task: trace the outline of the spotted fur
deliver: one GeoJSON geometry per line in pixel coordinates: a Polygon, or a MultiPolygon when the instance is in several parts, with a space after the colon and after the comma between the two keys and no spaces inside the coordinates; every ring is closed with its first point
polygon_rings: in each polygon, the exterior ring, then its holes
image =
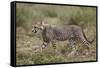
{"type": "Polygon", "coordinates": [[[44,24],[42,21],[42,23],[34,25],[32,31],[37,31],[37,29],[41,30],[42,37],[43,39],[43,43],[44,47],[45,47],[50,43],[50,41],[55,48],[55,43],[56,39],[58,41],[64,41],[68,40],[71,44],[69,45],[74,46],[74,42],[73,44],[74,40],[76,42],[81,42],[81,43],[85,45],[83,46],[86,46],[89,51],[89,49],[88,45],[92,42],[94,41],[92,40],[93,41],[88,41],[81,27],[76,25],[68,25],[61,27],[53,27],[47,24],[44,24]]]}

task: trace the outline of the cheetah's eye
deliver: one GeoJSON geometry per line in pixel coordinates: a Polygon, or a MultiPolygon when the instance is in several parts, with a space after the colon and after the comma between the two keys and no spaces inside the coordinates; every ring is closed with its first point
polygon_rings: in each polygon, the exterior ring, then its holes
{"type": "Polygon", "coordinates": [[[36,28],[35,26],[34,28],[36,28]]]}

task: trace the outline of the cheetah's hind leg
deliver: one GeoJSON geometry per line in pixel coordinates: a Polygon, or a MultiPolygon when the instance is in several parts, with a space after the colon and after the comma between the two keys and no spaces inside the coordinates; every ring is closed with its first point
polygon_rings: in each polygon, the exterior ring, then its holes
{"type": "Polygon", "coordinates": [[[70,40],[69,43],[70,47],[71,45],[72,51],[67,55],[70,56],[74,56],[76,52],[75,41],[74,40],[70,40]]]}

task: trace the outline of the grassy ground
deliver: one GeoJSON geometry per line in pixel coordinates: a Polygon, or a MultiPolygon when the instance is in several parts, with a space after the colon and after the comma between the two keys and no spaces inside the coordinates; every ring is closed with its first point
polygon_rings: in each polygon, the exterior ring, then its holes
{"type": "Polygon", "coordinates": [[[37,64],[54,63],[72,62],[83,61],[92,61],[96,60],[96,8],[94,7],[84,7],[66,6],[57,6],[47,5],[49,6],[44,5],[22,4],[18,3],[16,7],[17,8],[16,13],[17,18],[16,21],[16,40],[16,45],[17,43],[16,50],[16,64],[19,65],[37,64]],[[68,42],[67,41],[59,42],[56,43],[57,49],[55,50],[50,44],[46,49],[42,50],[41,47],[42,41],[39,33],[37,34],[33,34],[31,31],[32,27],[32,24],[36,23],[36,21],[40,21],[45,19],[48,23],[48,24],[53,25],[60,26],[66,24],[74,24],[78,25],[82,27],[88,39],[88,40],[92,40],[95,36],[95,40],[90,46],[90,51],[89,55],[84,55],[85,49],[82,45],[83,44],[78,44],[76,45],[78,56],[77,54],[73,56],[68,56],[68,55],[71,51],[71,47],[68,45],[67,44],[68,42]]]}

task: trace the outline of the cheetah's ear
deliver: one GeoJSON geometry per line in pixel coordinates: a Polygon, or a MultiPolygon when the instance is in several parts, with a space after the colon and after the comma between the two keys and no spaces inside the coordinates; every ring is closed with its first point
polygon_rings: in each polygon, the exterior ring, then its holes
{"type": "Polygon", "coordinates": [[[34,27],[34,25],[31,26],[34,27]]]}
{"type": "Polygon", "coordinates": [[[42,25],[45,25],[43,26],[48,25],[46,21],[47,20],[43,20],[42,23],[42,25]]]}
{"type": "Polygon", "coordinates": [[[42,23],[43,22],[39,21],[38,20],[37,25],[42,25],[42,23]]]}
{"type": "Polygon", "coordinates": [[[43,20],[42,22],[41,22],[43,26],[45,23],[43,20]]]}

